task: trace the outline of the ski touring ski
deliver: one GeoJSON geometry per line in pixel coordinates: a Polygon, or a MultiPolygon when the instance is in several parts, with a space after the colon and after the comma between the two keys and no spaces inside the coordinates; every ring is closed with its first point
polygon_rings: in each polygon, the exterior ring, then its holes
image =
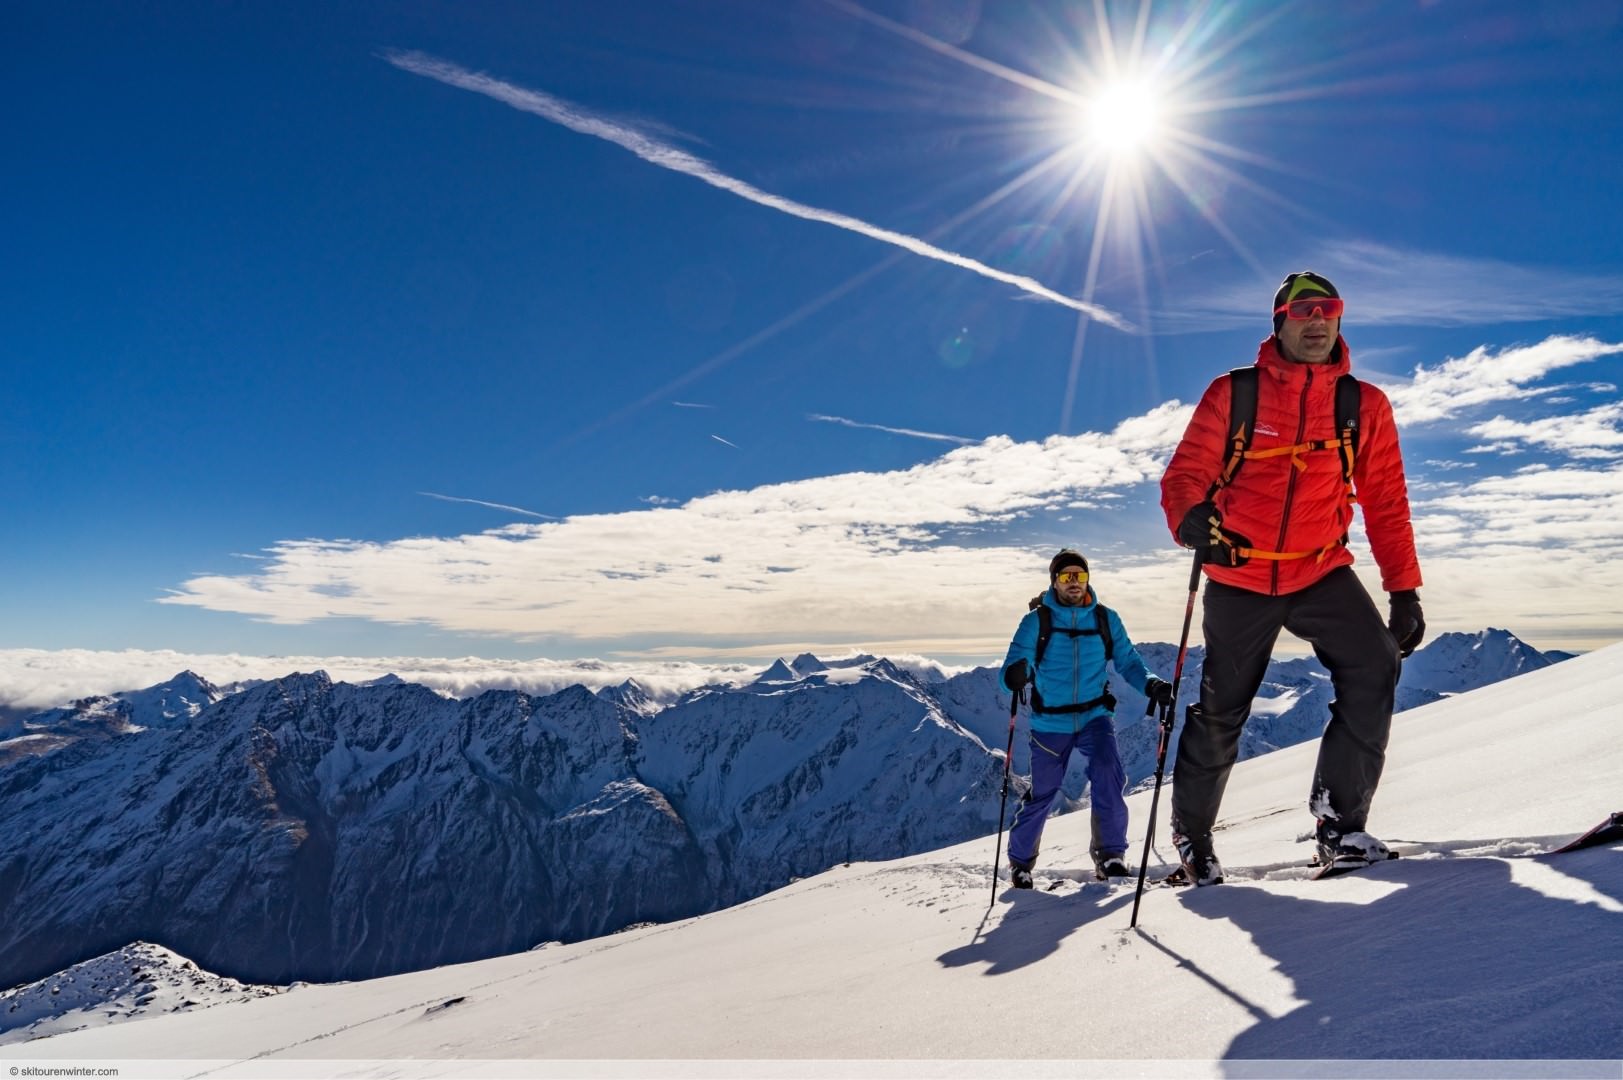
{"type": "MultiPolygon", "coordinates": [[[[1616,811],[1592,828],[1557,847],[1503,857],[1528,858],[1567,853],[1607,844],[1623,842],[1623,811],[1616,811]]],[[[1360,871],[1387,861],[1398,859],[1404,852],[1390,850],[1384,859],[1371,860],[1348,856],[1324,864],[1316,856],[1308,865],[1308,880],[1318,881],[1360,871]]],[[[1178,865],[1165,874],[1146,879],[1146,887],[1189,887],[1191,883],[1183,867],[1178,865]]],[[[1424,855],[1428,845],[1412,841],[1394,841],[1411,855],[1424,855]]]]}
{"type": "Polygon", "coordinates": [[[1623,811],[1614,811],[1609,817],[1591,829],[1558,848],[1553,849],[1550,854],[1564,853],[1623,840],[1623,811]]]}
{"type": "Polygon", "coordinates": [[[1316,862],[1314,871],[1308,880],[1322,880],[1365,869],[1380,862],[1399,858],[1399,852],[1389,851],[1385,859],[1374,860],[1361,856],[1340,856],[1329,862],[1316,862]]]}
{"type": "MultiPolygon", "coordinates": [[[[1508,857],[1528,858],[1567,853],[1611,843],[1623,842],[1623,811],[1615,811],[1597,825],[1560,846],[1544,851],[1529,852],[1508,857]]],[[[1326,864],[1314,859],[1310,880],[1321,880],[1364,869],[1385,860],[1371,860],[1354,857],[1343,857],[1326,864]]],[[[1396,850],[1389,852],[1387,859],[1397,859],[1400,853],[1396,850]]]]}

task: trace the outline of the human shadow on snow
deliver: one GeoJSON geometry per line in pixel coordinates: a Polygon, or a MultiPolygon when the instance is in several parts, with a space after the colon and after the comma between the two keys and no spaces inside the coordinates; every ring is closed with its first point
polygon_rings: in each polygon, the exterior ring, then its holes
{"type": "Polygon", "coordinates": [[[1618,850],[1602,849],[1512,862],[1496,858],[1405,859],[1365,871],[1363,877],[1400,886],[1374,902],[1352,903],[1278,893],[1240,884],[1183,893],[1186,909],[1202,918],[1229,921],[1248,935],[1292,982],[1301,1006],[1276,1019],[1251,1006],[1256,1022],[1233,1040],[1225,1055],[1230,1076],[1272,1075],[1259,1061],[1270,1059],[1623,1059],[1623,861],[1618,850]],[[1561,876],[1585,883],[1613,903],[1562,899],[1514,882],[1513,869],[1536,885],[1540,877],[1559,885],[1561,876]]]}
{"type": "Polygon", "coordinates": [[[1004,908],[987,934],[978,936],[968,945],[948,951],[937,958],[942,967],[956,967],[986,963],[985,975],[998,975],[1013,972],[1045,958],[1057,950],[1062,940],[1085,925],[1120,910],[1132,900],[1132,891],[1096,883],[1083,885],[1079,890],[1058,895],[1040,890],[1005,889],[998,895],[998,906],[1004,908]]]}

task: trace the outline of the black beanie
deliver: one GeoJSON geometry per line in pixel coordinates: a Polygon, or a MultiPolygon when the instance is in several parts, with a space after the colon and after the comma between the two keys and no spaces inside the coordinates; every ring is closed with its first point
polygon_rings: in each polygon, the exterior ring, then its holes
{"type": "Polygon", "coordinates": [[[1057,553],[1051,561],[1049,567],[1051,583],[1056,580],[1060,571],[1067,566],[1080,566],[1083,571],[1088,571],[1088,563],[1081,553],[1074,549],[1066,548],[1057,553]]]}
{"type": "Polygon", "coordinates": [[[1328,279],[1312,271],[1302,271],[1287,275],[1282,282],[1275,294],[1272,308],[1274,333],[1278,334],[1286,316],[1278,310],[1289,301],[1305,296],[1321,295],[1339,299],[1339,293],[1328,279]]]}

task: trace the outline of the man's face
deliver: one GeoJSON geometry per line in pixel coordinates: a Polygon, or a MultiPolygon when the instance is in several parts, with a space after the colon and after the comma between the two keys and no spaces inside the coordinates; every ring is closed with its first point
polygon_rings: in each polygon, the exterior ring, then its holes
{"type": "Polygon", "coordinates": [[[1299,363],[1318,364],[1328,362],[1339,333],[1339,318],[1326,318],[1322,313],[1316,312],[1307,319],[1284,319],[1277,334],[1286,359],[1299,363]]]}
{"type": "Polygon", "coordinates": [[[1081,603],[1086,594],[1086,574],[1080,566],[1069,566],[1061,569],[1054,586],[1057,594],[1064,604],[1073,605],[1081,603]]]}

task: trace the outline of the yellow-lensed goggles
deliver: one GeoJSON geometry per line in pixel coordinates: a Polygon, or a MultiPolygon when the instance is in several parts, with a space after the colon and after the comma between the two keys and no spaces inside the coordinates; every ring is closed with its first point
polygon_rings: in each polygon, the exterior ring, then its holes
{"type": "Polygon", "coordinates": [[[1056,583],[1061,584],[1086,584],[1089,579],[1089,575],[1087,571],[1067,571],[1061,572],[1056,575],[1056,583]]]}

